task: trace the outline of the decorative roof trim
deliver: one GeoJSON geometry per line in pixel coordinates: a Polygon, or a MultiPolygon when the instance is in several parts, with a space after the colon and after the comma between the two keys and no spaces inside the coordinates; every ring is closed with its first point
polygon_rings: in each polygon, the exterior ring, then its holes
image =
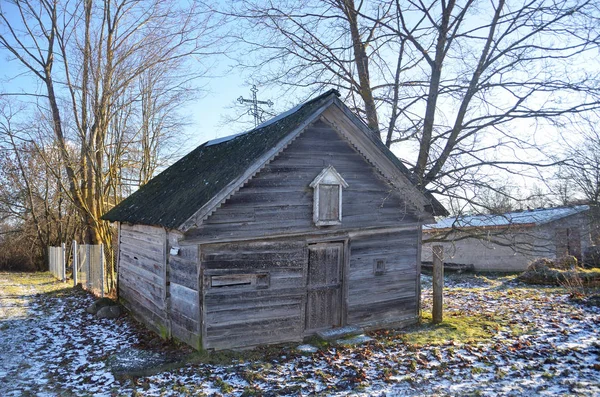
{"type": "MultiPolygon", "coordinates": [[[[423,195],[401,171],[384,156],[376,156],[369,153],[365,145],[372,145],[373,152],[378,153],[381,151],[371,140],[372,138],[366,134],[374,134],[367,127],[361,128],[364,127],[349,116],[347,126],[353,126],[360,134],[353,134],[338,124],[340,120],[336,120],[332,115],[327,113],[323,115],[322,120],[345,138],[356,151],[370,164],[393,186],[398,190],[403,193],[403,197],[423,221],[433,221],[433,216],[425,210],[425,206],[429,204],[423,195]],[[365,136],[361,139],[361,135],[365,136]]],[[[336,106],[344,115],[348,116],[348,113],[344,111],[344,105],[340,106],[336,101],[336,106]]]]}
{"type": "Polygon", "coordinates": [[[239,177],[232,181],[189,218],[184,222],[177,229],[184,232],[194,227],[198,227],[227,200],[247,183],[267,165],[271,162],[308,127],[317,120],[322,114],[334,101],[337,97],[330,97],[327,101],[305,120],[295,129],[288,134],[275,146],[260,157],[239,177]]]}
{"type": "Polygon", "coordinates": [[[310,184],[309,186],[313,188],[317,186],[326,176],[330,175],[337,179],[338,183],[336,183],[346,188],[349,186],[342,176],[337,172],[333,166],[329,165],[328,167],[324,168],[310,184]]]}

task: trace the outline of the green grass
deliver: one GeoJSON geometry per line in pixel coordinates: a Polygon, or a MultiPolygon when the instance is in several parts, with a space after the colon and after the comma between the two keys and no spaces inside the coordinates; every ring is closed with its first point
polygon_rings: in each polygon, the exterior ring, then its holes
{"type": "Polygon", "coordinates": [[[228,383],[218,376],[215,381],[215,385],[220,388],[221,392],[225,394],[228,394],[233,392],[233,387],[228,383]]]}
{"type": "Polygon", "coordinates": [[[306,343],[311,345],[314,346],[320,350],[324,350],[328,349],[331,345],[329,341],[323,339],[316,335],[315,335],[308,337],[305,341],[306,343]]]}
{"type": "Polygon", "coordinates": [[[67,289],[73,285],[61,282],[57,280],[48,272],[25,273],[23,272],[0,272],[0,294],[17,296],[44,293],[55,293],[62,290],[67,289]]]}
{"type": "Polygon", "coordinates": [[[44,294],[48,296],[57,296],[71,292],[71,285],[67,283],[63,283],[57,280],[48,272],[27,273],[21,272],[0,272],[0,305],[0,319],[21,317],[27,315],[27,305],[24,303],[29,296],[40,294],[44,294]]]}
{"type": "Polygon", "coordinates": [[[401,334],[402,341],[407,344],[420,346],[429,345],[441,345],[452,341],[456,343],[473,343],[488,340],[500,330],[508,325],[506,321],[498,316],[482,315],[464,315],[459,313],[451,312],[445,314],[443,322],[439,324],[432,324],[431,313],[424,313],[421,324],[410,328],[405,332],[401,334]]]}

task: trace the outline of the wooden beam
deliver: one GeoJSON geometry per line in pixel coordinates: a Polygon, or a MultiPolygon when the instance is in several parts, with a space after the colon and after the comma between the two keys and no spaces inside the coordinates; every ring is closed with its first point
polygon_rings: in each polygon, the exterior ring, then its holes
{"type": "Polygon", "coordinates": [[[432,313],[433,323],[437,324],[443,322],[443,287],[444,283],[443,264],[443,246],[439,245],[435,245],[433,248],[433,309],[432,313]]]}

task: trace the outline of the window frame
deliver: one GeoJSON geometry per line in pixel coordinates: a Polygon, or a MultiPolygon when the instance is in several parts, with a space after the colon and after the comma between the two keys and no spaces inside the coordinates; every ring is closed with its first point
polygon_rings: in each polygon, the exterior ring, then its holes
{"type": "Polygon", "coordinates": [[[310,185],[313,189],[313,221],[316,226],[330,226],[342,224],[342,193],[343,189],[348,187],[347,183],[335,169],[334,167],[330,165],[321,171],[321,173],[312,181],[310,185]],[[326,186],[338,186],[337,203],[338,212],[336,219],[321,219],[320,213],[321,205],[321,185],[326,186]]]}
{"type": "Polygon", "coordinates": [[[375,258],[373,262],[373,272],[374,276],[382,276],[386,274],[387,270],[387,263],[386,258],[375,258]]]}
{"type": "Polygon", "coordinates": [[[261,273],[240,273],[218,274],[213,274],[208,276],[208,287],[213,290],[228,289],[268,289],[270,286],[270,272],[263,272],[261,273]]]}

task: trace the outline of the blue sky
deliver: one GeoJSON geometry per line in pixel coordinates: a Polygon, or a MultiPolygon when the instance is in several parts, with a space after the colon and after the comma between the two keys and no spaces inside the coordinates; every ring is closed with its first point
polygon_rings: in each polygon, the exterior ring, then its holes
{"type": "MultiPolygon", "coordinates": [[[[236,99],[242,96],[248,99],[252,97],[250,78],[243,76],[239,73],[229,73],[229,65],[221,59],[215,59],[214,66],[209,71],[210,75],[197,81],[197,85],[202,88],[198,98],[188,103],[180,112],[190,122],[185,131],[185,136],[189,137],[189,141],[181,142],[183,154],[188,152],[205,141],[245,131],[253,127],[253,118],[245,113],[248,108],[239,104],[236,99]],[[228,119],[239,119],[238,122],[227,122],[228,119]]],[[[36,78],[25,72],[24,68],[15,60],[10,60],[4,53],[0,60],[0,92],[18,93],[31,92],[44,94],[44,87],[40,86],[36,78]]],[[[279,113],[297,104],[293,99],[287,98],[283,101],[275,90],[263,87],[258,87],[259,91],[257,95],[259,100],[272,100],[275,105],[271,108],[264,108],[271,112],[279,113]]],[[[17,97],[21,99],[28,99],[25,97],[17,97]]]]}

